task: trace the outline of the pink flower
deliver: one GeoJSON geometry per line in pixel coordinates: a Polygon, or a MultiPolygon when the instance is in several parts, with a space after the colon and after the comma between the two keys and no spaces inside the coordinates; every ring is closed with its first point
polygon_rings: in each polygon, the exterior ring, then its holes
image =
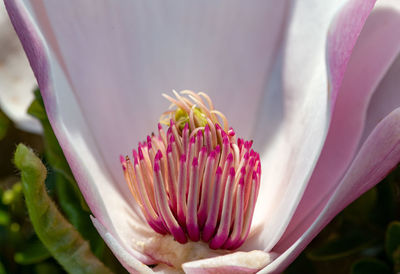
{"type": "MultiPolygon", "coordinates": [[[[175,5],[123,0],[53,1],[5,0],[8,11],[30,61],[42,92],[50,121],[87,202],[93,213],[95,226],[123,265],[131,272],[168,271],[164,263],[152,270],[144,265],[170,261],[162,257],[179,245],[174,241],[158,245],[154,241],[154,233],[144,220],[125,183],[118,159],[120,152],[128,151],[153,130],[160,114],[167,106],[158,93],[174,89],[190,89],[208,92],[218,109],[224,112],[239,135],[252,140],[260,153],[263,170],[260,189],[249,238],[239,250],[224,258],[207,249],[202,253],[213,258],[185,263],[184,270],[193,273],[207,273],[217,269],[227,271],[237,270],[270,273],[282,271],[329,221],[348,204],[382,179],[400,161],[400,95],[399,91],[400,7],[398,1],[383,0],[376,3],[371,0],[313,1],[258,1],[251,4],[239,1],[186,1],[175,5]]],[[[187,250],[179,248],[184,263],[187,250]]]]}

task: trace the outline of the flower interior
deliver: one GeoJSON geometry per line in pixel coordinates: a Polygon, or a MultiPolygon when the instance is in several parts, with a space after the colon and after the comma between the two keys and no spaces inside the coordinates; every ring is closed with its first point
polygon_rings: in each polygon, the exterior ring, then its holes
{"type": "Polygon", "coordinates": [[[240,138],[236,139],[235,131],[229,127],[226,117],[220,112],[214,109],[211,99],[204,93],[195,93],[187,90],[180,93],[174,92],[176,98],[163,94],[172,104],[171,110],[164,113],[158,126],[158,135],[152,134],[143,142],[139,143],[137,150],[133,150],[133,161],[127,156],[121,158],[125,179],[149,226],[156,232],[163,235],[171,234],[177,242],[181,243],[202,241],[208,244],[211,249],[225,249],[232,250],[241,246],[248,236],[260,185],[261,168],[259,154],[252,149],[252,141],[245,141],[240,138]],[[169,125],[166,133],[161,124],[169,125]]]}

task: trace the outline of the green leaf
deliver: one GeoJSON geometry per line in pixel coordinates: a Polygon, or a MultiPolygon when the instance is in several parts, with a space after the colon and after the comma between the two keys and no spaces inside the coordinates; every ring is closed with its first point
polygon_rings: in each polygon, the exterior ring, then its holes
{"type": "Polygon", "coordinates": [[[388,256],[392,259],[393,259],[393,255],[396,250],[400,247],[400,222],[398,221],[392,221],[394,222],[390,223],[387,229],[386,234],[385,249],[388,256]]]}
{"type": "Polygon", "coordinates": [[[52,263],[44,262],[45,263],[40,263],[36,265],[35,266],[35,273],[38,274],[55,274],[62,273],[60,268],[56,265],[52,263]]]}
{"type": "Polygon", "coordinates": [[[351,270],[351,274],[378,274],[376,273],[383,274],[391,274],[392,272],[388,265],[387,265],[383,262],[379,260],[371,258],[367,258],[369,259],[362,259],[353,264],[351,270]]]}
{"type": "Polygon", "coordinates": [[[2,140],[6,135],[10,124],[10,120],[0,111],[0,140],[2,140]]]}
{"type": "Polygon", "coordinates": [[[14,158],[14,163],[21,172],[21,178],[23,190],[28,211],[32,224],[37,235],[42,242],[55,259],[70,273],[111,273],[97,257],[93,255],[88,244],[76,230],[61,214],[54,203],[47,194],[44,183],[47,173],[46,169],[42,163],[32,151],[21,143],[16,150],[14,158]]]}
{"type": "Polygon", "coordinates": [[[33,239],[35,240],[30,241],[25,245],[24,245],[23,249],[16,253],[15,252],[14,259],[18,264],[26,265],[38,263],[50,257],[51,257],[51,255],[44,245],[37,239],[33,239]]]}
{"type": "Polygon", "coordinates": [[[0,274],[6,274],[7,273],[4,266],[2,262],[0,260],[0,274]]]}
{"type": "Polygon", "coordinates": [[[393,262],[395,271],[400,271],[400,222],[398,221],[392,221],[394,222],[390,223],[388,227],[386,232],[385,249],[388,256],[393,262]]]}

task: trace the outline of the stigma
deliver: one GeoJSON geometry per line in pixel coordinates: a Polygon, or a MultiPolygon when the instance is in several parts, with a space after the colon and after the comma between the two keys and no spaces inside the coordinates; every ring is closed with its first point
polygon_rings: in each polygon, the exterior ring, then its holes
{"type": "Polygon", "coordinates": [[[174,91],[175,98],[163,94],[171,103],[171,110],[164,113],[158,127],[158,134],[151,134],[132,151],[132,159],[128,156],[120,158],[125,179],[149,226],[156,232],[163,235],[171,234],[177,242],[184,244],[190,241],[203,241],[212,249],[223,249],[234,250],[244,243],[249,233],[260,184],[261,170],[260,157],[252,148],[252,142],[237,138],[234,130],[230,128],[226,117],[215,109],[209,96],[204,93],[196,93],[186,90],[179,94],[174,91]],[[161,123],[166,124],[165,130],[161,123]]]}

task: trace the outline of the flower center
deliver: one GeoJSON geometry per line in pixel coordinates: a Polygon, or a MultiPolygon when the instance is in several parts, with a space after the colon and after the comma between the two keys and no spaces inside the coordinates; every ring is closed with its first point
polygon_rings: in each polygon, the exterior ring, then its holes
{"type": "Polygon", "coordinates": [[[133,150],[133,164],[128,156],[121,158],[125,179],[147,222],[156,232],[164,235],[171,234],[177,242],[184,244],[189,240],[206,242],[213,249],[235,249],[243,244],[249,232],[260,185],[261,168],[259,154],[252,149],[252,142],[237,138],[234,130],[228,126],[227,120],[223,114],[214,109],[212,102],[206,94],[184,91],[179,94],[174,91],[176,98],[163,94],[177,109],[163,113],[162,122],[169,125],[166,134],[159,122],[158,127],[158,135],[147,136],[147,140],[139,144],[137,150],[133,150]],[[218,120],[222,120],[223,128],[218,120]]]}

